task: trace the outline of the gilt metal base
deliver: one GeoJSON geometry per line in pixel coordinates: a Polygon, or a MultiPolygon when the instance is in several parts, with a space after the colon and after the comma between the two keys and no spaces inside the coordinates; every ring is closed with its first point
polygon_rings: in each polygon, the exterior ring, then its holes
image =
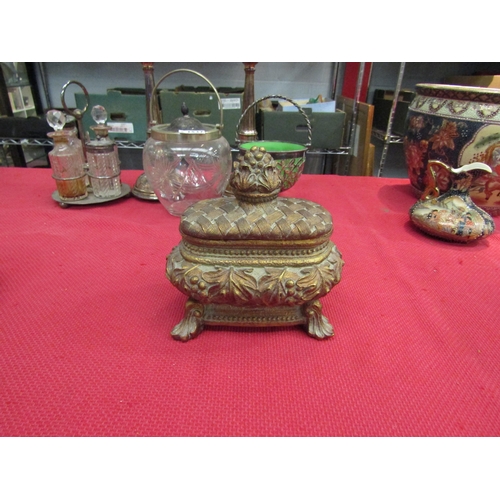
{"type": "Polygon", "coordinates": [[[249,307],[215,304],[205,305],[189,298],[185,307],[185,314],[183,320],[172,330],[171,335],[177,340],[186,342],[198,336],[206,325],[213,325],[239,327],[279,327],[299,325],[303,325],[307,334],[314,338],[321,340],[332,337],[335,333],[329,321],[322,313],[322,306],[319,300],[315,300],[300,306],[249,307]]]}
{"type": "Polygon", "coordinates": [[[140,199],[152,201],[158,201],[158,198],[151,187],[145,173],[142,173],[138,178],[135,183],[132,189],[132,194],[136,197],[140,199]]]}

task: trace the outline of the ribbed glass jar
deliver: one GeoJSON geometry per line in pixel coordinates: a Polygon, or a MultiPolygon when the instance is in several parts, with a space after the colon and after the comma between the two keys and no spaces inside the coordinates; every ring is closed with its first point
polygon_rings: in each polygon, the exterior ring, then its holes
{"type": "Polygon", "coordinates": [[[87,159],[90,178],[94,196],[101,198],[111,198],[121,195],[120,166],[116,146],[115,144],[102,148],[87,146],[87,159]]]}

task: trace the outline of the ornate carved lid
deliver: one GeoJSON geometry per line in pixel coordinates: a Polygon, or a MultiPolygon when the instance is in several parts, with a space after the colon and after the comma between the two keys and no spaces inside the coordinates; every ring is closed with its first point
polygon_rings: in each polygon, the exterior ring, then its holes
{"type": "Polygon", "coordinates": [[[278,241],[310,241],[312,245],[319,240],[326,240],[332,232],[333,225],[330,213],[320,205],[311,201],[293,198],[278,197],[281,182],[272,157],[261,148],[256,147],[237,158],[230,183],[235,196],[200,201],[189,207],[184,213],[181,219],[180,230],[183,236],[204,240],[278,241]]]}
{"type": "Polygon", "coordinates": [[[241,204],[236,198],[229,197],[210,200],[203,200],[193,205],[186,210],[182,217],[180,228],[182,234],[200,239],[223,240],[296,240],[313,239],[331,234],[333,227],[331,216],[324,208],[313,202],[300,199],[279,197],[273,202],[257,204],[241,204]]]}

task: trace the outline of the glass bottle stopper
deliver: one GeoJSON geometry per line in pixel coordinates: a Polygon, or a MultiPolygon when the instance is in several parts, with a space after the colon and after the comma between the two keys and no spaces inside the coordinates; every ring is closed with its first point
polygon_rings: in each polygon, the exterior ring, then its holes
{"type": "Polygon", "coordinates": [[[109,127],[105,125],[107,118],[107,112],[105,108],[101,105],[97,105],[92,108],[91,115],[97,125],[90,127],[95,133],[98,140],[103,139],[108,140],[107,136],[108,136],[109,127]]]}
{"type": "Polygon", "coordinates": [[[107,113],[106,109],[102,106],[101,105],[97,105],[92,108],[91,115],[94,120],[97,124],[98,125],[104,125],[107,119],[107,113]]]}
{"type": "Polygon", "coordinates": [[[56,110],[49,110],[46,115],[46,118],[49,125],[57,132],[61,131],[64,127],[66,123],[66,117],[64,113],[60,111],[56,110]]]}

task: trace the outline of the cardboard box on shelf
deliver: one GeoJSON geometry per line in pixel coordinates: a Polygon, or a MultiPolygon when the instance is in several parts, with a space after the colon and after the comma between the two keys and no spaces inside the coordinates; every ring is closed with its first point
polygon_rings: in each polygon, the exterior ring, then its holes
{"type": "MultiPolygon", "coordinates": [[[[395,93],[393,90],[376,89],[374,94],[373,103],[374,107],[373,128],[386,131],[395,93]]],[[[404,135],[407,114],[409,106],[415,95],[415,93],[409,90],[401,90],[398,96],[398,100],[392,125],[392,133],[404,135]]]]}
{"type": "MultiPolygon", "coordinates": [[[[260,132],[260,137],[265,140],[276,140],[298,144],[306,144],[308,135],[308,127],[303,115],[298,110],[295,112],[286,112],[262,110],[259,112],[260,132]]],[[[341,111],[332,112],[314,112],[309,109],[305,108],[304,111],[307,115],[311,125],[311,148],[337,149],[342,146],[345,113],[341,111]]]]}
{"type": "MultiPolygon", "coordinates": [[[[197,118],[200,122],[214,125],[220,123],[220,114],[218,101],[213,90],[209,87],[193,87],[181,86],[175,89],[160,90],[159,95],[163,123],[169,123],[181,115],[181,105],[184,103],[188,106],[190,116],[197,118]]],[[[221,100],[223,111],[223,126],[222,134],[228,141],[231,146],[235,146],[236,128],[239,120],[243,111],[242,107],[243,97],[243,89],[239,88],[221,87],[216,89],[221,100]]]]}
{"type": "MultiPolygon", "coordinates": [[[[276,110],[279,111],[297,111],[297,107],[289,101],[283,100],[275,100],[275,106],[277,102],[277,105],[276,110]]],[[[309,102],[309,98],[302,98],[298,99],[293,99],[294,102],[298,105],[302,107],[303,106],[309,102]]]]}
{"type": "MultiPolygon", "coordinates": [[[[132,88],[117,88],[113,89],[108,89],[106,94],[89,94],[89,104],[87,112],[83,115],[82,124],[85,132],[89,131],[91,126],[96,125],[91,116],[92,107],[96,105],[101,105],[106,109],[108,116],[108,120],[106,124],[112,128],[108,136],[113,139],[126,141],[137,142],[145,141],[147,138],[147,119],[145,90],[132,88]]],[[[76,106],[80,109],[84,109],[86,102],[84,93],[75,93],[76,106]]]]}
{"type": "MultiPolygon", "coordinates": [[[[328,99],[321,102],[310,102],[309,103],[310,99],[293,99],[293,101],[303,109],[309,109],[315,112],[335,112],[336,109],[334,100],[328,99]]],[[[289,101],[280,100],[278,104],[277,110],[289,112],[298,111],[297,107],[289,101]]]]}

